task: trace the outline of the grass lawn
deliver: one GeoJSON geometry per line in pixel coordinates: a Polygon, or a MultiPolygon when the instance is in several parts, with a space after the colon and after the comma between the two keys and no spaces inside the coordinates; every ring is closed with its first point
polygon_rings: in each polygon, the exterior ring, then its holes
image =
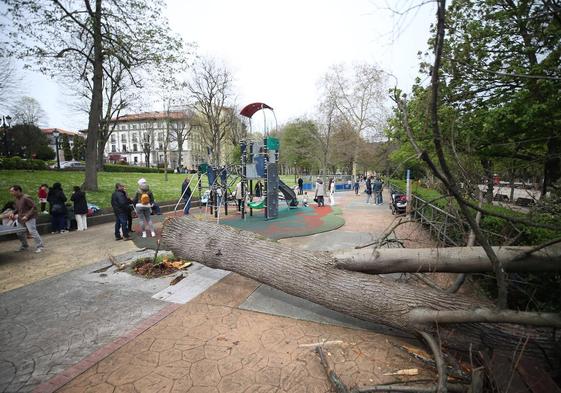
{"type": "MultiPolygon", "coordinates": [[[[137,179],[146,178],[154,195],[156,201],[175,201],[181,196],[181,184],[186,176],[192,177],[190,175],[169,173],[167,183],[162,173],[138,173],[116,172],[98,172],[98,179],[99,192],[87,192],[87,201],[102,207],[110,207],[111,196],[116,182],[126,184],[129,195],[133,197],[137,187],[137,179]]],[[[56,182],[60,182],[67,197],[70,198],[73,186],[82,184],[84,177],[84,171],[47,171],[1,170],[0,175],[0,207],[13,198],[9,193],[10,186],[17,184],[22,186],[24,193],[28,194],[38,203],[37,192],[39,186],[44,183],[51,185],[56,182]]],[[[281,176],[282,180],[290,186],[294,186],[294,176],[281,176]]],[[[203,188],[208,185],[207,178],[203,175],[203,188]]]]}

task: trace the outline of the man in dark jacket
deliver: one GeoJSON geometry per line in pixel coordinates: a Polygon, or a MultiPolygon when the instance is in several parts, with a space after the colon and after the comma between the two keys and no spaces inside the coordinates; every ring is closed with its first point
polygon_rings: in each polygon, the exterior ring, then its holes
{"type": "Polygon", "coordinates": [[[125,240],[132,240],[129,236],[129,232],[127,215],[129,210],[129,204],[128,199],[125,193],[125,189],[123,185],[119,183],[116,183],[115,188],[115,192],[112,194],[111,203],[115,216],[115,239],[118,240],[124,239],[125,240]],[[122,230],[122,236],[120,235],[122,230]]]}
{"type": "Polygon", "coordinates": [[[373,176],[369,176],[366,181],[366,187],[365,191],[367,195],[366,202],[367,204],[370,203],[370,200],[372,196],[372,182],[373,176]]]}
{"type": "Polygon", "coordinates": [[[299,195],[303,195],[303,180],[300,176],[297,181],[298,187],[299,195]]]}

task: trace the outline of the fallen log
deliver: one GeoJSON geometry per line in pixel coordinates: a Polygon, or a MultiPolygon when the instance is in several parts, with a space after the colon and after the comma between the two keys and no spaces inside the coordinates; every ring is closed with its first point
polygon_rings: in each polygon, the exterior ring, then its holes
{"type": "MultiPolygon", "coordinates": [[[[285,245],[268,240],[254,233],[212,223],[197,221],[187,217],[166,219],[162,233],[162,241],[178,257],[197,261],[209,267],[232,271],[288,293],[366,321],[378,323],[408,332],[424,331],[435,334],[437,329],[434,323],[421,323],[410,316],[414,309],[449,310],[464,310],[467,314],[473,308],[492,309],[492,303],[457,294],[449,294],[428,288],[422,288],[380,277],[336,268],[336,260],[329,253],[316,253],[291,248],[285,245]]],[[[526,353],[538,359],[551,361],[557,366],[561,352],[559,335],[552,328],[535,328],[516,325],[482,323],[438,324],[438,334],[443,344],[461,350],[493,348],[500,351],[512,352],[521,338],[530,338],[526,353]]]]}
{"type": "MultiPolygon", "coordinates": [[[[382,274],[398,272],[406,273],[423,272],[474,273],[493,271],[492,264],[481,247],[451,247],[447,248],[397,249],[367,249],[343,250],[334,252],[333,256],[337,261],[336,266],[341,269],[377,274],[382,274]]],[[[551,246],[526,256],[531,247],[493,247],[498,259],[502,261],[505,272],[561,272],[561,249],[557,246],[551,246]]]]}

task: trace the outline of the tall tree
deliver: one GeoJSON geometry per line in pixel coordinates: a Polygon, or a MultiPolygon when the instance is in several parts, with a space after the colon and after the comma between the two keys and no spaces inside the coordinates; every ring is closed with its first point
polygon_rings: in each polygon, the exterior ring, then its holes
{"type": "Polygon", "coordinates": [[[72,152],[69,140],[68,135],[64,134],[62,136],[62,141],[61,146],[63,151],[64,159],[67,161],[72,160],[73,156],[72,157],[72,152]]]}
{"type": "Polygon", "coordinates": [[[309,172],[317,163],[317,158],[319,154],[317,146],[317,136],[318,130],[317,125],[311,120],[299,119],[284,125],[281,136],[281,147],[282,151],[281,158],[282,162],[289,167],[294,169],[296,174],[305,171],[309,172]]]}
{"type": "Polygon", "coordinates": [[[538,159],[543,163],[543,195],[561,176],[561,95],[561,22],[559,4],[553,1],[520,1],[504,0],[484,1],[460,0],[452,3],[448,10],[447,35],[443,60],[443,70],[446,86],[443,90],[443,99],[465,112],[462,123],[468,118],[475,125],[476,133],[467,131],[478,151],[487,151],[493,158],[513,160],[524,166],[538,159]],[[496,140],[503,142],[497,145],[496,140]]]}
{"type": "Polygon", "coordinates": [[[136,81],[135,72],[139,67],[164,62],[175,55],[176,51],[182,44],[181,40],[171,35],[162,11],[162,3],[151,0],[86,0],[82,2],[71,2],[39,0],[31,0],[23,2],[16,0],[6,0],[7,9],[12,21],[12,51],[21,58],[34,60],[39,70],[51,76],[57,76],[76,63],[82,64],[82,72],[76,75],[76,79],[80,84],[85,80],[92,80],[86,150],[86,166],[84,186],[87,190],[97,190],[97,157],[100,122],[103,117],[103,81],[108,59],[113,58],[122,65],[133,81],[136,81]],[[30,24],[42,28],[29,29],[30,24]]]}
{"type": "MultiPolygon", "coordinates": [[[[339,113],[352,128],[357,135],[371,139],[383,136],[383,129],[386,119],[386,110],[384,104],[386,100],[385,73],[375,65],[365,64],[355,64],[350,71],[343,64],[333,66],[325,75],[322,83],[325,96],[331,97],[334,105],[339,113]]],[[[353,169],[353,175],[356,175],[356,165],[358,150],[358,146],[354,148],[353,169]]]]}
{"type": "Polygon", "coordinates": [[[194,68],[192,77],[187,86],[190,96],[194,103],[194,109],[200,116],[204,123],[197,131],[200,133],[202,139],[210,151],[211,164],[217,166],[221,164],[222,156],[222,143],[228,130],[227,125],[228,118],[226,109],[228,108],[232,94],[232,77],[229,71],[224,67],[219,65],[215,60],[207,58],[203,58],[196,63],[194,68]]]}
{"type": "Polygon", "coordinates": [[[45,122],[47,118],[46,114],[37,100],[32,97],[25,96],[20,98],[11,105],[10,111],[11,111],[14,123],[19,124],[29,124],[38,126],[45,122]]]}
{"type": "MultiPolygon", "coordinates": [[[[0,68],[0,109],[9,109],[4,106],[16,95],[21,79],[17,73],[12,59],[6,57],[5,48],[0,47],[0,63],[3,65],[0,68]]],[[[2,28],[1,24],[0,28],[2,28]]]]}

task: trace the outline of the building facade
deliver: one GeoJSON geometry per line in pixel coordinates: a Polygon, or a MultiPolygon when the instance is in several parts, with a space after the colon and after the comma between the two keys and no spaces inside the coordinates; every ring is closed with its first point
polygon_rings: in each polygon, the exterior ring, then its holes
{"type": "Polygon", "coordinates": [[[56,139],[54,136],[54,131],[58,131],[59,135],[58,139],[58,143],[59,147],[58,152],[60,161],[70,160],[71,158],[64,157],[64,152],[62,146],[62,139],[65,134],[68,138],[69,144],[71,148],[74,146],[74,142],[75,138],[80,138],[85,139],[85,135],[79,132],[66,130],[59,128],[42,128],[41,130],[47,137],[48,141],[48,145],[56,154],[56,139]]]}
{"type": "Polygon", "coordinates": [[[144,166],[163,166],[165,146],[167,140],[168,162],[168,168],[175,169],[180,165],[185,168],[192,169],[202,161],[202,157],[197,157],[197,142],[193,139],[192,117],[184,111],[173,111],[169,112],[149,112],[123,115],[111,121],[110,127],[115,126],[105,147],[105,157],[110,162],[124,161],[131,165],[144,166]],[[181,142],[182,148],[178,149],[181,142]]]}

